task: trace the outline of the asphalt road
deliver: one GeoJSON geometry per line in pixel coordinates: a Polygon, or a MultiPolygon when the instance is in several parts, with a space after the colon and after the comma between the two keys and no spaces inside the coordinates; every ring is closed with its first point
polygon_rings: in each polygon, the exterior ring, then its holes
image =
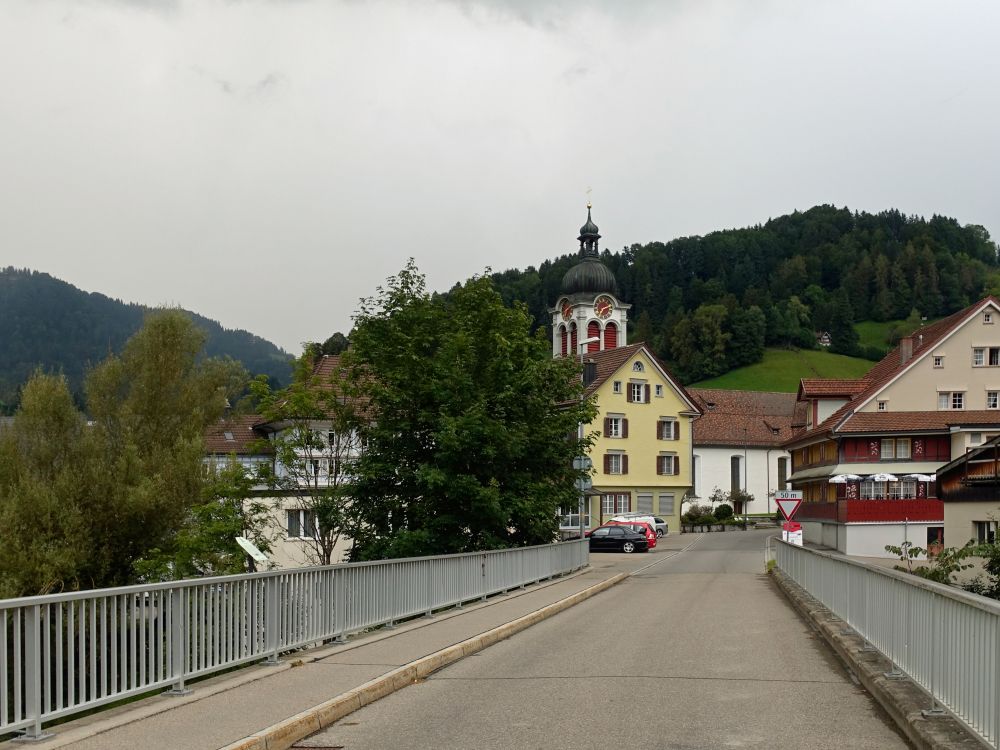
{"type": "Polygon", "coordinates": [[[671,546],[690,545],[678,552],[660,548],[647,556],[655,565],[604,593],[361,710],[295,746],[379,750],[386,748],[796,748],[876,748],[880,750],[909,747],[869,696],[788,604],[762,571],[765,531],[670,537],[671,546]]]}

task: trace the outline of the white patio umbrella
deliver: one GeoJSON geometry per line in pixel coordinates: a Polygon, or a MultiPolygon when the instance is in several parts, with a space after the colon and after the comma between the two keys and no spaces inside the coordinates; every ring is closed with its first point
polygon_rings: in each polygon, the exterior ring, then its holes
{"type": "Polygon", "coordinates": [[[869,479],[876,482],[891,482],[898,481],[898,477],[892,474],[888,473],[878,473],[870,476],[869,479]]]}
{"type": "Polygon", "coordinates": [[[912,474],[904,475],[903,479],[911,480],[919,482],[932,482],[936,481],[936,475],[921,474],[917,473],[918,474],[912,474]]]}
{"type": "Polygon", "coordinates": [[[845,484],[849,482],[857,481],[861,479],[861,475],[851,474],[841,474],[830,477],[827,483],[841,484],[845,484]]]}

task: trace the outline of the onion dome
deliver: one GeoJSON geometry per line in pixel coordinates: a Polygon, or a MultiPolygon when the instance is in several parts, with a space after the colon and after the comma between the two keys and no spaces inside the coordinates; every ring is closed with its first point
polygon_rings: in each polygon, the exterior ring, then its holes
{"type": "Polygon", "coordinates": [[[615,277],[611,270],[601,262],[597,256],[587,256],[567,271],[562,280],[561,289],[563,294],[570,295],[581,293],[610,293],[617,296],[617,285],[615,277]]]}
{"type": "Polygon", "coordinates": [[[588,201],[588,213],[587,222],[580,228],[580,261],[566,272],[563,278],[561,287],[562,293],[569,295],[580,293],[611,293],[617,295],[617,284],[613,273],[600,260],[598,252],[598,241],[600,237],[598,227],[591,219],[591,205],[588,201]]]}

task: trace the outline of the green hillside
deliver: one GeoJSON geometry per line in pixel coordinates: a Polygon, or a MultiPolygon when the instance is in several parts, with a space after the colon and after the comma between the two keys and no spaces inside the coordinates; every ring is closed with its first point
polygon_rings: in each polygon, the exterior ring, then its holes
{"type": "Polygon", "coordinates": [[[862,377],[874,364],[870,361],[831,353],[824,350],[793,350],[768,348],[761,362],[733,370],[721,376],[692,384],[687,387],[780,392],[796,392],[801,378],[835,378],[850,379],[862,377]]]}

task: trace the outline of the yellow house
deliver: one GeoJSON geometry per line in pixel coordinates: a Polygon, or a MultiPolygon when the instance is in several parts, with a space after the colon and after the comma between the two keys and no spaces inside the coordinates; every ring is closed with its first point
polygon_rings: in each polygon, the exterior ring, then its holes
{"type": "Polygon", "coordinates": [[[585,354],[585,377],[587,395],[596,397],[598,416],[584,429],[597,435],[590,456],[593,463],[593,493],[589,498],[590,526],[597,526],[618,513],[629,512],[647,513],[663,518],[671,531],[680,531],[680,501],[692,485],[692,422],[700,413],[695,401],[643,343],[585,354]]]}

